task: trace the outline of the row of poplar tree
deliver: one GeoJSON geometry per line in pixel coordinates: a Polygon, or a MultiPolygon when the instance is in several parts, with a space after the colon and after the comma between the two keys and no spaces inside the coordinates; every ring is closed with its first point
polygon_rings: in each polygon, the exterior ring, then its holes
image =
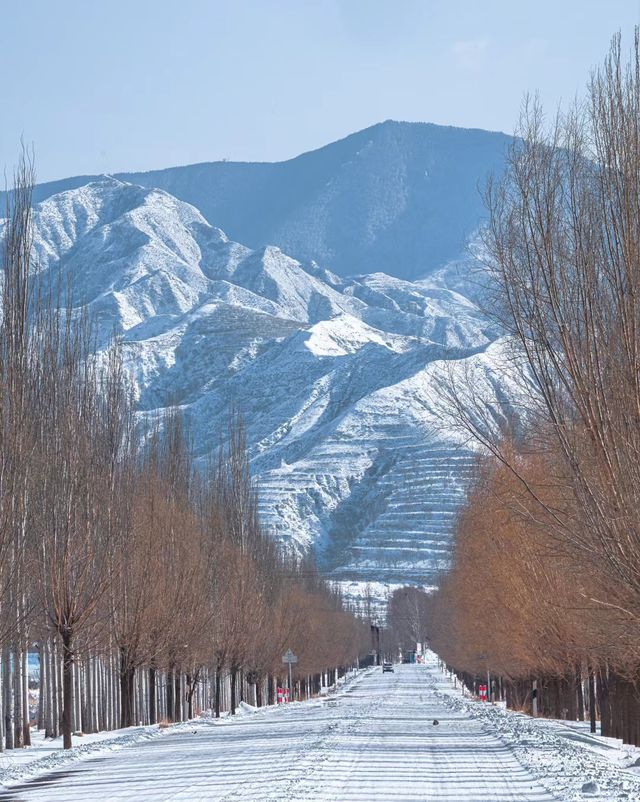
{"type": "Polygon", "coordinates": [[[68,277],[41,276],[33,259],[32,187],[35,179],[29,157],[21,158],[3,226],[2,305],[0,327],[0,573],[1,715],[2,742],[8,749],[29,744],[31,717],[52,737],[62,733],[65,747],[71,747],[73,733],[188,718],[205,709],[234,711],[243,697],[257,705],[275,701],[275,689],[283,674],[282,655],[290,647],[299,658],[294,676],[298,694],[311,694],[368,650],[368,628],[344,607],[338,594],[316,576],[314,569],[282,554],[260,528],[241,422],[232,420],[227,441],[213,464],[197,473],[193,467],[188,436],[178,415],[168,413],[161,422],[146,425],[137,417],[117,345],[98,359],[90,319],[73,301],[68,277]],[[39,691],[29,692],[29,655],[39,655],[39,691]]]}
{"type": "Polygon", "coordinates": [[[637,30],[631,57],[626,64],[617,36],[602,67],[593,72],[585,100],[548,124],[536,101],[526,104],[520,135],[511,152],[505,175],[488,189],[490,219],[486,237],[493,283],[490,307],[509,337],[508,368],[519,404],[501,416],[494,408],[473,402],[473,375],[451,374],[442,385],[457,418],[486,448],[469,501],[458,522],[453,567],[429,602],[429,631],[433,648],[470,682],[492,676],[492,692],[504,694],[511,705],[557,717],[584,717],[586,708],[602,721],[602,732],[640,745],[640,332],[640,50],[637,30]]]}

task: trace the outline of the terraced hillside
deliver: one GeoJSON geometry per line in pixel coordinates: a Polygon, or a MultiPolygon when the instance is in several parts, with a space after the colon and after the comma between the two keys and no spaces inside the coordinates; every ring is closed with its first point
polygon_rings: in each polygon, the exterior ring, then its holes
{"type": "Polygon", "coordinates": [[[178,404],[193,433],[197,461],[204,465],[220,446],[232,408],[244,414],[253,469],[258,485],[263,523],[276,538],[295,551],[316,550],[322,570],[345,583],[431,583],[447,561],[452,523],[473,464],[457,433],[444,424],[439,409],[438,379],[446,365],[459,370],[475,367],[497,421],[508,412],[510,389],[500,365],[501,341],[464,286],[465,261],[458,262],[417,283],[379,273],[342,279],[313,262],[299,262],[272,245],[255,250],[234,242],[207,222],[197,210],[164,192],[108,178],[48,198],[35,209],[35,252],[42,275],[71,276],[81,303],[89,307],[98,324],[99,348],[104,349],[114,328],[120,335],[142,416],[160,417],[168,404],[178,404]]]}

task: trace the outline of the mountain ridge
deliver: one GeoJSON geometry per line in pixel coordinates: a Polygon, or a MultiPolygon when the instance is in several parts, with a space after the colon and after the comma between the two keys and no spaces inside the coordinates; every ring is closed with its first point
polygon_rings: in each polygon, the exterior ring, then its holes
{"type": "MultiPolygon", "coordinates": [[[[485,214],[478,186],[491,173],[500,173],[511,137],[503,133],[423,123],[385,121],[331,143],[281,162],[208,162],[149,171],[116,173],[114,177],[128,182],[166,190],[173,196],[197,207],[210,224],[221,228],[233,239],[254,249],[274,244],[301,261],[314,260],[341,276],[381,271],[411,280],[425,276],[459,256],[485,214]]],[[[96,177],[84,176],[50,182],[35,188],[34,200],[40,201],[59,191],[84,185],[96,177]]]]}
{"type": "Polygon", "coordinates": [[[448,561],[453,522],[474,471],[475,455],[462,435],[442,419],[439,384],[446,373],[471,372],[497,426],[507,421],[514,390],[502,367],[504,349],[501,334],[481,311],[472,276],[485,271],[475,233],[482,222],[482,203],[476,186],[486,168],[500,169],[510,137],[475,130],[388,121],[281,164],[214,163],[147,173],[144,186],[138,174],[69,179],[66,190],[51,194],[52,185],[35,187],[35,216],[35,261],[44,275],[71,275],[78,305],[88,308],[96,322],[99,352],[103,353],[114,332],[119,335],[142,418],[160,419],[168,404],[180,408],[193,435],[196,464],[207,465],[221,441],[231,410],[242,412],[263,525],[286,548],[300,554],[313,549],[322,570],[355,594],[372,581],[377,590],[400,583],[434,584],[448,561]],[[248,241],[228,230],[227,222],[250,234],[248,241]]]}
{"type": "MultiPolygon", "coordinates": [[[[125,363],[135,385],[140,416],[159,420],[168,404],[181,408],[194,438],[196,462],[206,465],[218,447],[232,408],[245,417],[252,469],[258,484],[261,516],[266,529],[286,547],[300,553],[313,548],[323,569],[348,587],[372,581],[430,583],[447,563],[453,513],[463,498],[473,456],[459,436],[442,425],[438,411],[438,373],[444,365],[475,368],[499,418],[505,414],[503,397],[510,395],[499,368],[500,336],[462,286],[447,287],[448,268],[425,281],[411,282],[381,272],[347,278],[337,276],[314,262],[299,262],[274,245],[251,250],[207,222],[198,210],[162,190],[144,188],[109,177],[46,199],[34,208],[36,262],[44,275],[72,275],[80,303],[90,309],[97,324],[100,347],[104,350],[114,331],[120,335],[125,363]]],[[[459,263],[451,275],[465,273],[459,263]]]]}

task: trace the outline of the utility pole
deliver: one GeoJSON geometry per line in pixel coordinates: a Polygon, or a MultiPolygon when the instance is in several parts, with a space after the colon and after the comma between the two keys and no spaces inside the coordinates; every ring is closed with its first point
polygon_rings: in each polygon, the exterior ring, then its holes
{"type": "Polygon", "coordinates": [[[380,627],[374,624],[370,624],[371,639],[372,651],[375,655],[375,660],[374,665],[381,665],[380,634],[380,627]]]}

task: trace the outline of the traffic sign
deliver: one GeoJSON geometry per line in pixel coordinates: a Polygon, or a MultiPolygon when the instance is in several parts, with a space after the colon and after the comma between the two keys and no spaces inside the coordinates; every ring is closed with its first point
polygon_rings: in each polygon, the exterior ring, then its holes
{"type": "Polygon", "coordinates": [[[288,682],[289,700],[293,700],[292,672],[292,665],[298,662],[298,659],[296,655],[294,655],[290,648],[282,658],[283,664],[288,664],[288,682]]]}

